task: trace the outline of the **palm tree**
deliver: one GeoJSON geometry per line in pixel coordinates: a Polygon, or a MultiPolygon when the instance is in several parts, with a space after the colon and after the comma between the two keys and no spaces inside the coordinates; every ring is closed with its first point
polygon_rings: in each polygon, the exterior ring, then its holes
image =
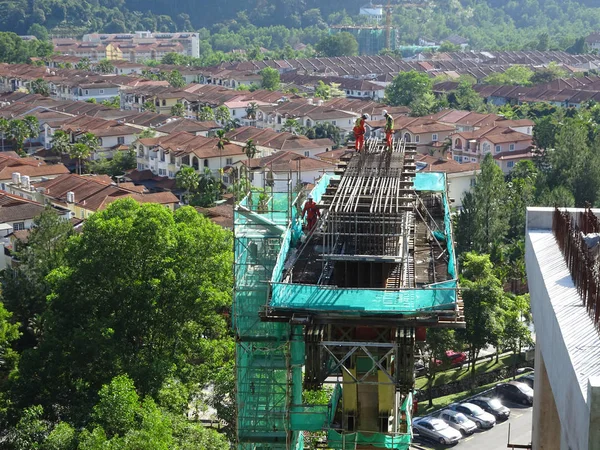
{"type": "Polygon", "coordinates": [[[31,140],[39,136],[40,132],[39,127],[40,127],[38,119],[35,116],[29,115],[22,120],[27,128],[28,132],[27,136],[30,140],[30,151],[32,146],[32,142],[31,140]]]}
{"type": "Polygon", "coordinates": [[[177,172],[175,178],[177,187],[181,189],[185,189],[185,194],[186,202],[190,203],[189,202],[189,196],[191,191],[197,192],[200,181],[199,176],[193,168],[189,166],[184,166],[177,172]]]}
{"type": "Polygon", "coordinates": [[[4,118],[0,118],[0,131],[2,134],[2,150],[0,151],[4,151],[4,145],[5,135],[7,131],[9,126],[9,122],[8,120],[4,118]]]}
{"type": "Polygon", "coordinates": [[[222,105],[217,108],[217,109],[215,113],[215,119],[222,125],[226,125],[231,118],[231,116],[229,110],[226,106],[222,105]]]}
{"type": "Polygon", "coordinates": [[[256,146],[256,145],[252,139],[248,139],[245,146],[243,148],[244,152],[249,160],[254,158],[258,150],[256,146]]]}
{"type": "Polygon", "coordinates": [[[218,137],[217,147],[219,150],[220,166],[219,170],[220,178],[220,182],[222,182],[223,169],[222,162],[222,152],[225,148],[225,145],[229,143],[230,141],[229,139],[225,137],[225,131],[223,130],[218,130],[216,133],[217,139],[218,137]]]}
{"type": "Polygon", "coordinates": [[[52,137],[51,144],[51,152],[57,155],[65,154],[69,154],[71,145],[70,139],[69,135],[65,132],[61,130],[57,130],[52,137]]]}
{"type": "Polygon", "coordinates": [[[294,119],[288,118],[285,122],[282,128],[282,131],[285,131],[296,134],[300,126],[300,124],[294,119]]]}
{"type": "Polygon", "coordinates": [[[77,173],[81,176],[81,160],[89,157],[92,152],[91,148],[82,142],[78,142],[70,147],[70,151],[69,156],[73,159],[77,159],[78,162],[77,167],[77,173]]]}
{"type": "Polygon", "coordinates": [[[204,106],[199,110],[198,115],[197,117],[199,121],[210,121],[215,119],[215,116],[214,112],[212,108],[208,106],[204,106]]]}
{"type": "Polygon", "coordinates": [[[99,147],[99,141],[97,137],[92,133],[86,132],[79,138],[78,142],[83,144],[87,146],[90,150],[90,154],[95,152],[99,147]]]}
{"type": "Polygon", "coordinates": [[[258,110],[258,106],[256,102],[250,102],[246,108],[247,119],[254,120],[256,119],[257,112],[258,110]]]}
{"type": "Polygon", "coordinates": [[[25,124],[22,120],[15,119],[10,121],[7,132],[8,136],[13,142],[13,146],[16,151],[21,154],[23,153],[23,143],[28,134],[29,130],[25,124]]]}

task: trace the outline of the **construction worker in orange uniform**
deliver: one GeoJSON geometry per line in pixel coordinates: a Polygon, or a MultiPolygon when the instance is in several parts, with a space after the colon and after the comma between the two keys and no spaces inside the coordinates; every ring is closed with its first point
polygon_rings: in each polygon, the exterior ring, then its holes
{"type": "Polygon", "coordinates": [[[317,205],[313,200],[312,194],[308,194],[308,199],[305,204],[303,210],[302,215],[303,219],[306,214],[307,224],[307,230],[308,232],[312,231],[316,224],[317,220],[320,216],[320,211],[317,206],[317,205]]]}
{"type": "Polygon", "coordinates": [[[359,153],[364,147],[364,138],[366,131],[365,122],[368,118],[367,114],[363,114],[360,118],[357,119],[353,129],[356,145],[355,143],[355,148],[359,153]]]}
{"type": "Polygon", "coordinates": [[[393,117],[389,114],[388,114],[387,110],[383,110],[383,114],[385,119],[386,119],[385,129],[386,137],[385,136],[386,141],[386,145],[389,150],[391,150],[392,146],[392,141],[394,130],[394,121],[393,117]]]}

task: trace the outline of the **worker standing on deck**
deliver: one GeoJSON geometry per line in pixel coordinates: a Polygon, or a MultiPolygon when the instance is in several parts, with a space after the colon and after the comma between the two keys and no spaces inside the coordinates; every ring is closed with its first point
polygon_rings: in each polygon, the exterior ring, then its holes
{"type": "Polygon", "coordinates": [[[368,118],[367,114],[363,114],[362,116],[357,119],[353,130],[356,144],[355,143],[355,148],[357,152],[361,152],[364,147],[364,138],[366,131],[365,122],[368,118]]]}
{"type": "Polygon", "coordinates": [[[392,139],[394,131],[394,120],[392,116],[386,111],[388,110],[383,110],[383,114],[386,121],[385,128],[385,133],[386,145],[389,150],[393,149],[392,148],[392,139]]]}
{"type": "Polygon", "coordinates": [[[320,216],[320,212],[317,205],[313,200],[312,194],[308,194],[308,199],[305,204],[303,210],[302,215],[303,219],[306,214],[307,222],[307,230],[308,232],[312,231],[316,224],[317,220],[320,216]]]}

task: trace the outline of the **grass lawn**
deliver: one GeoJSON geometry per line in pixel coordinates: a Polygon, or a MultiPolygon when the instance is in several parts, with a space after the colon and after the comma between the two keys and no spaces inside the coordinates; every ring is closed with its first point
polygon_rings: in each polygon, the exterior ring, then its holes
{"type": "Polygon", "coordinates": [[[477,394],[495,386],[497,384],[504,381],[509,381],[513,378],[507,378],[509,379],[502,380],[478,387],[473,391],[465,391],[433,399],[433,406],[429,408],[429,403],[427,399],[418,403],[418,416],[426,415],[438,409],[440,409],[453,403],[458,402],[473,395],[477,394]]]}
{"type": "MultiPolygon", "coordinates": [[[[513,354],[500,357],[499,361],[497,364],[495,358],[491,361],[488,360],[477,363],[475,367],[476,374],[481,374],[490,372],[507,367],[511,367],[513,364],[513,354]]],[[[470,369],[466,369],[466,364],[463,368],[457,369],[450,369],[437,374],[433,384],[435,386],[445,385],[446,384],[463,379],[470,376],[470,369]]],[[[416,379],[415,386],[416,389],[429,389],[429,379],[426,377],[421,377],[416,379]]]]}

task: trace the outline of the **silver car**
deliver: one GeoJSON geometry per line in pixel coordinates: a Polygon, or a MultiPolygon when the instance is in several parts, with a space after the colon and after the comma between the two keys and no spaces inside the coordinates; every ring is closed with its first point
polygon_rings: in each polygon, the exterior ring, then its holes
{"type": "Polygon", "coordinates": [[[492,428],[496,424],[496,420],[494,416],[489,413],[485,412],[482,408],[474,404],[466,402],[467,403],[455,404],[450,406],[449,409],[462,413],[476,424],[478,428],[487,429],[492,428]]]}
{"type": "Polygon", "coordinates": [[[447,423],[440,419],[432,417],[425,417],[423,418],[415,418],[413,421],[413,430],[421,436],[445,445],[456,444],[462,436],[460,432],[449,426],[447,423]]]}
{"type": "Polygon", "coordinates": [[[471,420],[466,417],[463,413],[447,409],[440,412],[438,417],[443,420],[449,425],[453,428],[459,431],[464,436],[470,435],[474,433],[477,429],[477,425],[471,420]]]}

